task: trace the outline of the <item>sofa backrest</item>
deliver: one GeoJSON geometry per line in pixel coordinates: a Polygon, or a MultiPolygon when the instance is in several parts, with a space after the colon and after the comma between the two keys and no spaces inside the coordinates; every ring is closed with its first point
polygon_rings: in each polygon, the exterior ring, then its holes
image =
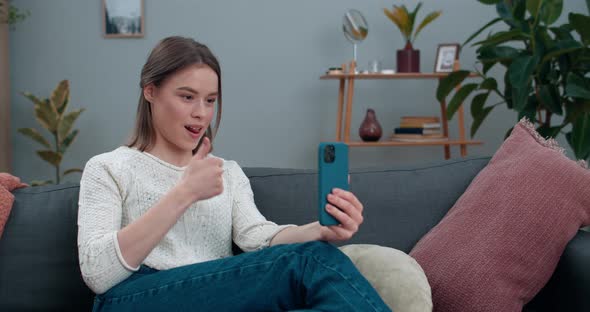
{"type": "MultiPolygon", "coordinates": [[[[475,157],[413,166],[403,166],[352,170],[350,174],[352,190],[364,205],[364,221],[358,233],[346,243],[356,243],[377,244],[391,247],[408,252],[426,232],[438,223],[464,191],[475,176],[489,161],[490,157],[475,157]]],[[[245,173],[249,177],[258,209],[268,219],[281,224],[303,224],[316,221],[318,213],[317,172],[309,170],[279,169],[272,168],[244,168],[245,173]]]]}
{"type": "MultiPolygon", "coordinates": [[[[77,209],[79,184],[63,184],[55,186],[32,187],[16,190],[13,208],[0,241],[0,311],[58,310],[63,311],[89,311],[92,305],[93,293],[85,286],[79,270],[77,248],[77,209]]],[[[393,247],[408,252],[417,241],[440,220],[463,192],[473,178],[488,163],[489,157],[454,160],[413,167],[381,168],[355,170],[351,172],[351,189],[364,204],[365,221],[357,235],[348,243],[370,243],[393,247]]],[[[258,208],[267,218],[280,224],[303,224],[317,220],[317,172],[306,170],[262,168],[244,168],[245,173],[249,176],[258,208]]]]}

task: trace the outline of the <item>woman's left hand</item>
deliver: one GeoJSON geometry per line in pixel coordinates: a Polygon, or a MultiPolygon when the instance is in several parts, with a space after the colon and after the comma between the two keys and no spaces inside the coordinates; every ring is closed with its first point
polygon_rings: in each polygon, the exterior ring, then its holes
{"type": "Polygon", "coordinates": [[[340,222],[340,225],[328,226],[320,226],[320,239],[327,241],[341,241],[350,239],[358,230],[363,221],[363,206],[353,193],[340,189],[336,188],[328,196],[328,202],[325,208],[327,212],[340,222]]]}

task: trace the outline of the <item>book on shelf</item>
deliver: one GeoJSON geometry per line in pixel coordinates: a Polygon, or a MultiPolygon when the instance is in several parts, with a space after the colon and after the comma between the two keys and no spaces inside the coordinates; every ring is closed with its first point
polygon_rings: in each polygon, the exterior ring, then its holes
{"type": "Polygon", "coordinates": [[[440,122],[440,118],[435,116],[401,116],[400,128],[440,128],[441,124],[440,122]]]}
{"type": "Polygon", "coordinates": [[[443,141],[447,141],[448,139],[449,138],[441,134],[439,135],[431,135],[409,134],[393,134],[390,138],[390,140],[394,141],[405,142],[427,142],[436,141],[434,142],[443,141]]]}
{"type": "Polygon", "coordinates": [[[436,128],[429,128],[417,127],[413,128],[407,127],[402,127],[398,128],[394,128],[394,134],[416,134],[429,135],[433,135],[442,134],[440,127],[436,128]]]}

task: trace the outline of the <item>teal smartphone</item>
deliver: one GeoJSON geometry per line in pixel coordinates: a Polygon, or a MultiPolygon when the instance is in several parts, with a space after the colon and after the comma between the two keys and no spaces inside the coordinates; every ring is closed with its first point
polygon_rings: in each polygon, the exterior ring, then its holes
{"type": "Polygon", "coordinates": [[[333,188],[339,188],[345,190],[349,190],[348,175],[348,145],[338,142],[321,142],[318,147],[318,177],[319,199],[319,204],[318,208],[319,214],[319,221],[321,225],[337,225],[341,223],[333,217],[325,209],[328,202],[327,197],[332,191],[333,188]]]}

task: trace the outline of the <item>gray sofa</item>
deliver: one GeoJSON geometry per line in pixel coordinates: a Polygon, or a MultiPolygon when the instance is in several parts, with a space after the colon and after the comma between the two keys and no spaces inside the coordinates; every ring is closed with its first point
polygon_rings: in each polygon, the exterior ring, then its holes
{"type": "MultiPolygon", "coordinates": [[[[79,272],[76,243],[77,227],[77,204],[79,187],[76,183],[63,185],[27,188],[14,191],[15,202],[3,236],[0,240],[0,311],[90,311],[94,294],[84,285],[79,272]]],[[[422,165],[358,170],[351,172],[351,187],[364,204],[365,222],[355,237],[347,243],[362,243],[383,245],[409,252],[414,244],[431,228],[436,225],[463,192],[474,177],[490,160],[486,157],[475,157],[422,165]]],[[[267,218],[278,223],[292,223],[301,224],[316,221],[317,190],[317,176],[315,172],[304,170],[264,168],[244,168],[250,179],[258,207],[267,218]]],[[[569,244],[551,280],[536,298],[523,311],[590,311],[590,233],[581,230],[569,244]]]]}

